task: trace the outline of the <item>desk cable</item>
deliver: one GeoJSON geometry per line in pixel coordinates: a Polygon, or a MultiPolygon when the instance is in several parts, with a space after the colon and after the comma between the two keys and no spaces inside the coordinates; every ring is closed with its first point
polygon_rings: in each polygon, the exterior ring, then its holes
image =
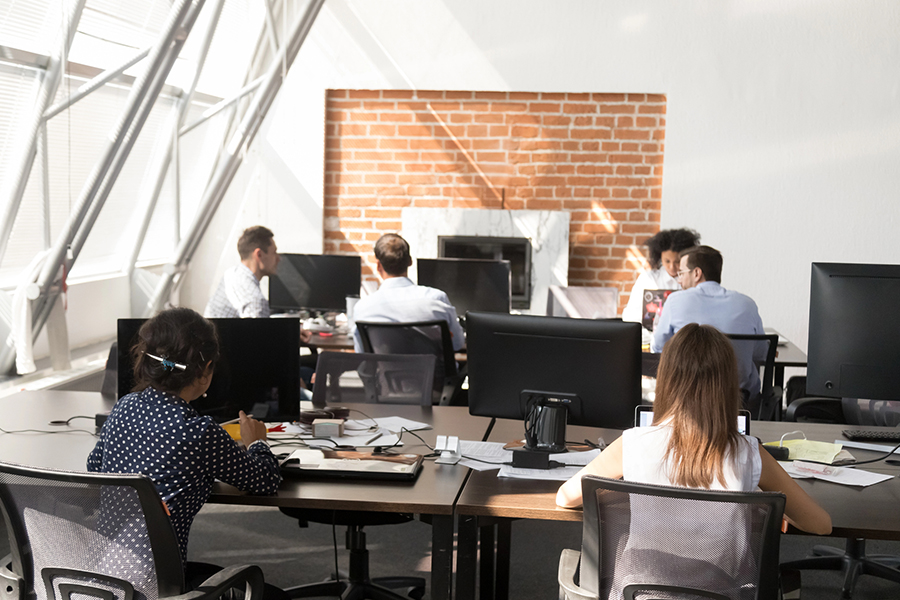
{"type": "MultiPolygon", "coordinates": [[[[60,434],[83,433],[96,437],[98,433],[82,429],[50,430],[33,429],[7,430],[0,427],[0,433],[7,434],[33,433],[48,434],[60,434]]],[[[53,426],[68,426],[72,420],[79,419],[95,419],[95,416],[76,415],[65,420],[53,420],[49,421],[48,425],[53,426]]]]}
{"type": "MultiPolygon", "coordinates": [[[[898,443],[890,450],[883,455],[879,457],[862,461],[856,461],[856,462],[847,464],[846,466],[854,466],[852,467],[878,462],[887,459],[893,455],[900,447],[900,443],[898,443]]],[[[831,466],[836,466],[831,463],[821,461],[807,460],[801,460],[801,462],[831,466]]]]}

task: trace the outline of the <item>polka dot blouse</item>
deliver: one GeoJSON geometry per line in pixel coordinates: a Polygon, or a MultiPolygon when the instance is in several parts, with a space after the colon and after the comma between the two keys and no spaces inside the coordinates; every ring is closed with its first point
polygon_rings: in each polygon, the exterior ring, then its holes
{"type": "Polygon", "coordinates": [[[193,519],[210,495],[213,483],[217,479],[248,492],[259,494],[271,494],[276,492],[281,480],[277,461],[266,443],[258,441],[245,450],[209,417],[202,417],[186,402],[178,396],[149,387],[143,391],[126,395],[118,401],[104,425],[98,442],[88,458],[87,469],[93,472],[146,474],[154,482],[158,492],[168,507],[181,550],[182,561],[186,559],[188,535],[193,519]]]}

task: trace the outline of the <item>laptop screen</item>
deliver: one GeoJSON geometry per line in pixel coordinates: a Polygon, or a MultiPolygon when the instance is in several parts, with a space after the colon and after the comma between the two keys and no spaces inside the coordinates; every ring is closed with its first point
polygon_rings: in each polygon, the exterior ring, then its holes
{"type": "MultiPolygon", "coordinates": [[[[636,406],[635,417],[635,427],[644,427],[652,425],[653,417],[653,407],[646,405],[636,406]]],[[[749,411],[741,409],[738,415],[738,430],[740,434],[749,435],[750,423],[750,415],[749,411]]]]}

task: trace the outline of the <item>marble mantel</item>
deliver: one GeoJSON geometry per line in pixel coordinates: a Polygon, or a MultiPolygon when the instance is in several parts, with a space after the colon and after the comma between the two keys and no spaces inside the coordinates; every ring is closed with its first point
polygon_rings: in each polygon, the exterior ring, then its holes
{"type": "MultiPolygon", "coordinates": [[[[531,304],[530,309],[520,309],[519,312],[542,315],[546,313],[549,285],[567,286],[570,213],[563,211],[499,210],[448,208],[425,208],[411,207],[402,209],[401,219],[402,225],[401,235],[409,242],[413,258],[438,258],[438,236],[455,236],[525,237],[529,239],[532,245],[531,304]]],[[[411,278],[415,279],[415,263],[410,272],[411,278]]]]}

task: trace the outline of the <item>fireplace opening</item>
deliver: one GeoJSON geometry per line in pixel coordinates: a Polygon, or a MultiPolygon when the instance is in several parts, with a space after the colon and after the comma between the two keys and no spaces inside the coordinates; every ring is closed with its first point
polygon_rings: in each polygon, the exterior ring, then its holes
{"type": "Polygon", "coordinates": [[[529,308],[531,300],[531,244],[529,238],[516,238],[477,236],[439,236],[439,258],[450,258],[500,260],[510,261],[511,279],[511,308],[529,308]]]}

